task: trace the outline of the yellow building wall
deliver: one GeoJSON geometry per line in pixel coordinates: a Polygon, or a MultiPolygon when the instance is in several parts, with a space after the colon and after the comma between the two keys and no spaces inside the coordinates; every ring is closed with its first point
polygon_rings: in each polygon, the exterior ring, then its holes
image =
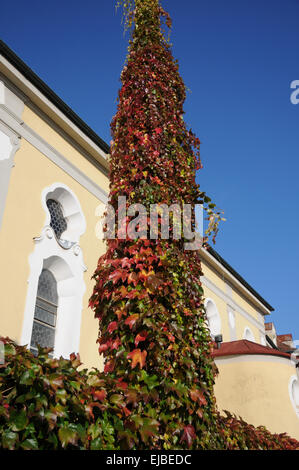
{"type": "MultiPolygon", "coordinates": [[[[249,295],[247,296],[245,292],[241,292],[241,287],[240,289],[236,286],[231,286],[231,282],[228,278],[228,283],[231,287],[230,294],[228,292],[227,287],[227,283],[226,278],[227,274],[219,271],[218,266],[214,268],[208,263],[204,260],[202,260],[202,270],[205,277],[206,277],[215,284],[217,288],[221,290],[225,295],[230,295],[232,299],[235,303],[255,320],[259,322],[262,326],[264,323],[264,316],[256,305],[253,305],[252,301],[249,295]]],[[[236,317],[241,319],[237,328],[237,339],[242,339],[243,337],[244,329],[246,325],[243,320],[244,318],[240,314],[236,313],[236,317]],[[242,331],[241,330],[244,324],[244,327],[242,331]]],[[[254,335],[257,342],[260,343],[260,333],[258,328],[252,323],[248,325],[251,329],[254,335]]],[[[218,297],[216,293],[214,296],[218,297]]]]}
{"type": "Polygon", "coordinates": [[[202,269],[204,276],[214,283],[216,286],[224,292],[225,292],[225,282],[217,272],[209,266],[206,262],[202,260],[201,265],[202,265],[202,269]]]}
{"type": "Polygon", "coordinates": [[[219,410],[227,410],[241,417],[247,422],[256,426],[263,425],[267,427],[271,432],[278,433],[286,432],[293,438],[299,439],[299,420],[292,405],[289,394],[288,385],[291,377],[295,374],[295,370],[290,361],[286,359],[259,355],[261,356],[240,356],[229,360],[226,358],[215,360],[220,374],[217,376],[214,390],[219,410]]]}
{"type": "Polygon", "coordinates": [[[252,323],[241,315],[236,312],[236,336],[238,340],[245,339],[243,338],[245,327],[249,327],[252,332],[253,333],[255,342],[261,344],[260,333],[259,329],[252,323]]]}
{"type": "MultiPolygon", "coordinates": [[[[80,245],[82,249],[84,262],[87,267],[84,277],[86,288],[83,300],[83,305],[80,342],[80,355],[85,367],[102,367],[102,361],[98,356],[96,341],[98,334],[98,321],[93,318],[93,312],[88,307],[88,303],[94,284],[90,279],[96,267],[98,258],[105,250],[105,244],[96,238],[95,229],[98,219],[95,215],[96,208],[101,202],[81,185],[52,162],[24,139],[22,139],[20,148],[15,155],[15,165],[12,170],[0,236],[0,255],[2,271],[1,280],[1,287],[3,294],[0,299],[0,332],[2,336],[8,336],[20,343],[29,274],[29,264],[28,259],[34,248],[33,238],[40,235],[46,219],[46,215],[41,203],[41,195],[44,188],[50,186],[55,182],[64,183],[73,191],[79,200],[86,220],[86,232],[80,237],[80,245]]],[[[109,183],[107,178],[49,126],[27,108],[24,113],[24,121],[37,132],[42,135],[44,139],[75,164],[99,185],[104,189],[108,189],[109,183]]]]}
{"type": "Polygon", "coordinates": [[[91,179],[106,192],[109,192],[109,179],[94,165],[86,158],[57,131],[38,115],[32,111],[29,107],[25,105],[22,117],[25,123],[47,142],[65,157],[82,172],[91,179]]]}
{"type": "Polygon", "coordinates": [[[233,290],[232,288],[232,296],[233,300],[249,314],[253,317],[259,322],[263,322],[263,315],[259,313],[258,309],[252,305],[252,303],[248,300],[234,288],[233,290]]]}

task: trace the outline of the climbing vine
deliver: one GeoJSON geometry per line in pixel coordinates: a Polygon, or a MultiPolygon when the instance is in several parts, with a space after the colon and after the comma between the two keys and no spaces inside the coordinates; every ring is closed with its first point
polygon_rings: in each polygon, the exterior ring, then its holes
{"type": "MultiPolygon", "coordinates": [[[[118,1],[124,8],[125,25],[131,30],[128,58],[121,75],[122,86],[119,92],[117,112],[111,123],[112,137],[111,146],[109,203],[118,215],[120,211],[119,200],[121,195],[126,210],[133,204],[143,204],[148,211],[144,216],[148,236],[129,236],[128,231],[135,214],[128,212],[122,223],[116,222],[117,229],[122,231],[122,236],[107,241],[107,252],[100,258],[94,275],[95,287],[90,303],[99,321],[99,352],[105,356],[105,374],[129,388],[135,398],[127,404],[122,435],[123,445],[128,447],[213,449],[225,447],[225,431],[219,432],[219,421],[213,390],[216,368],[211,356],[213,346],[207,326],[204,307],[199,250],[189,251],[184,249],[185,236],[182,227],[180,237],[174,237],[175,222],[174,217],[169,240],[161,237],[162,221],[158,227],[158,236],[153,239],[149,237],[150,230],[148,213],[152,204],[178,205],[181,209],[187,204],[203,204],[208,212],[210,223],[207,235],[216,234],[221,214],[195,181],[196,171],[201,168],[199,139],[185,126],[183,106],[186,90],[168,41],[161,29],[161,18],[170,28],[171,20],[157,0],[118,1]],[[137,444],[133,437],[142,433],[145,421],[149,426],[146,442],[142,438],[137,444]]],[[[192,223],[194,228],[194,213],[192,223]]]]}
{"type": "MultiPolygon", "coordinates": [[[[220,446],[215,424],[216,414],[213,388],[216,369],[211,356],[212,346],[204,312],[199,252],[183,250],[185,240],[183,230],[180,239],[162,240],[160,231],[156,239],[125,236],[121,239],[108,240],[108,250],[100,259],[94,277],[96,283],[90,304],[99,320],[99,352],[105,356],[105,372],[110,376],[127,384],[144,397],[135,406],[131,403],[126,419],[124,437],[129,445],[131,429],[138,427],[140,418],[150,420],[155,431],[148,444],[153,447],[165,448],[182,447],[208,448],[220,446]]],[[[126,197],[127,210],[131,204],[142,203],[149,212],[150,204],[176,204],[183,209],[184,204],[207,204],[210,211],[215,207],[195,182],[196,170],[200,168],[199,139],[187,129],[183,117],[183,106],[186,91],[168,42],[161,30],[161,16],[170,27],[170,19],[157,0],[138,0],[123,3],[126,23],[130,27],[134,24],[127,61],[121,75],[122,87],[119,93],[117,112],[112,121],[109,204],[119,213],[118,196],[126,197]]],[[[124,222],[127,229],[133,217],[128,216],[124,222]]]]}
{"type": "MultiPolygon", "coordinates": [[[[115,211],[118,237],[107,239],[107,251],[99,260],[94,276],[94,290],[90,300],[90,306],[99,322],[98,350],[105,358],[104,372],[82,370],[79,357],[72,355],[69,360],[50,358],[48,350],[40,348],[36,357],[24,347],[18,346],[7,338],[1,338],[5,351],[5,363],[0,366],[0,447],[7,449],[116,449],[297,449],[299,443],[285,435],[273,435],[264,428],[256,428],[228,413],[223,417],[218,412],[213,391],[214,379],[217,372],[211,353],[213,348],[205,316],[199,250],[185,250],[186,235],[174,216],[171,221],[168,239],[162,237],[162,218],[158,218],[155,235],[150,237],[148,210],[152,204],[177,205],[180,209],[186,205],[205,204],[210,222],[207,235],[216,235],[221,214],[195,181],[195,173],[201,166],[199,153],[200,141],[186,126],[183,117],[183,106],[186,90],[162,27],[161,19],[168,28],[171,24],[170,19],[157,0],[122,0],[117,3],[123,6],[126,26],[132,31],[127,62],[121,74],[122,86],[119,94],[117,111],[112,121],[109,204],[115,211]],[[128,210],[134,204],[142,204],[148,212],[140,218],[147,228],[147,237],[129,227],[135,216],[128,210]],[[118,217],[125,208],[128,214],[122,220],[118,217]],[[176,228],[180,226],[180,237],[173,236],[176,228]]],[[[192,229],[196,226],[193,212],[192,229]]]]}

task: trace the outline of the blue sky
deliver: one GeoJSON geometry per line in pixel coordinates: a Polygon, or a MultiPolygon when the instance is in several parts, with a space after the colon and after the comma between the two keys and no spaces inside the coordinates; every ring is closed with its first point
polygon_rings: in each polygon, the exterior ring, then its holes
{"type": "MultiPolygon", "coordinates": [[[[298,235],[299,121],[299,105],[292,105],[290,99],[290,82],[299,79],[299,0],[162,0],[162,4],[169,12],[173,20],[173,30],[171,36],[174,57],[179,60],[180,72],[190,91],[185,102],[185,120],[202,142],[201,152],[204,168],[197,176],[201,186],[224,211],[227,221],[222,224],[215,248],[276,310],[268,319],[274,321],[279,334],[292,332],[295,339],[299,339],[299,239],[298,235]]],[[[125,60],[128,36],[123,34],[120,11],[116,15],[113,0],[68,0],[58,1],[17,0],[1,4],[1,37],[36,73],[106,141],[110,142],[110,120],[115,113],[117,92],[120,86],[119,77],[125,60]]]]}

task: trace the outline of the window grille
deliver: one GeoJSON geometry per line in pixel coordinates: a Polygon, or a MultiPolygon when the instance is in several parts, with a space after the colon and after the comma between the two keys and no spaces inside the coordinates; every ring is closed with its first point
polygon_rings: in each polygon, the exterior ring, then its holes
{"type": "Polygon", "coordinates": [[[54,231],[56,235],[57,239],[60,239],[62,234],[67,228],[67,223],[65,218],[64,217],[62,208],[61,204],[57,201],[53,199],[48,199],[47,202],[47,206],[49,210],[51,218],[50,225],[54,231]]]}
{"type": "Polygon", "coordinates": [[[55,332],[58,302],[57,285],[56,281],[52,273],[48,270],[44,268],[39,278],[37,295],[35,309],[32,333],[30,349],[33,353],[37,353],[37,344],[43,347],[47,347],[54,348],[55,332]]]}

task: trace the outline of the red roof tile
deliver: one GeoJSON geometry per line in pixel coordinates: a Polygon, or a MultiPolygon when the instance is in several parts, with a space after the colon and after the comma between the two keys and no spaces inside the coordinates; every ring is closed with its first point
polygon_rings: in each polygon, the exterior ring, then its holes
{"type": "Polygon", "coordinates": [[[281,341],[283,342],[288,341],[293,341],[293,339],[292,334],[284,334],[282,335],[277,335],[277,338],[281,341]]]}
{"type": "Polygon", "coordinates": [[[241,340],[221,343],[220,349],[215,349],[212,354],[215,358],[224,356],[241,355],[249,355],[247,354],[256,355],[270,355],[283,357],[290,358],[290,354],[250,341],[243,339],[245,340],[241,340]]]}

